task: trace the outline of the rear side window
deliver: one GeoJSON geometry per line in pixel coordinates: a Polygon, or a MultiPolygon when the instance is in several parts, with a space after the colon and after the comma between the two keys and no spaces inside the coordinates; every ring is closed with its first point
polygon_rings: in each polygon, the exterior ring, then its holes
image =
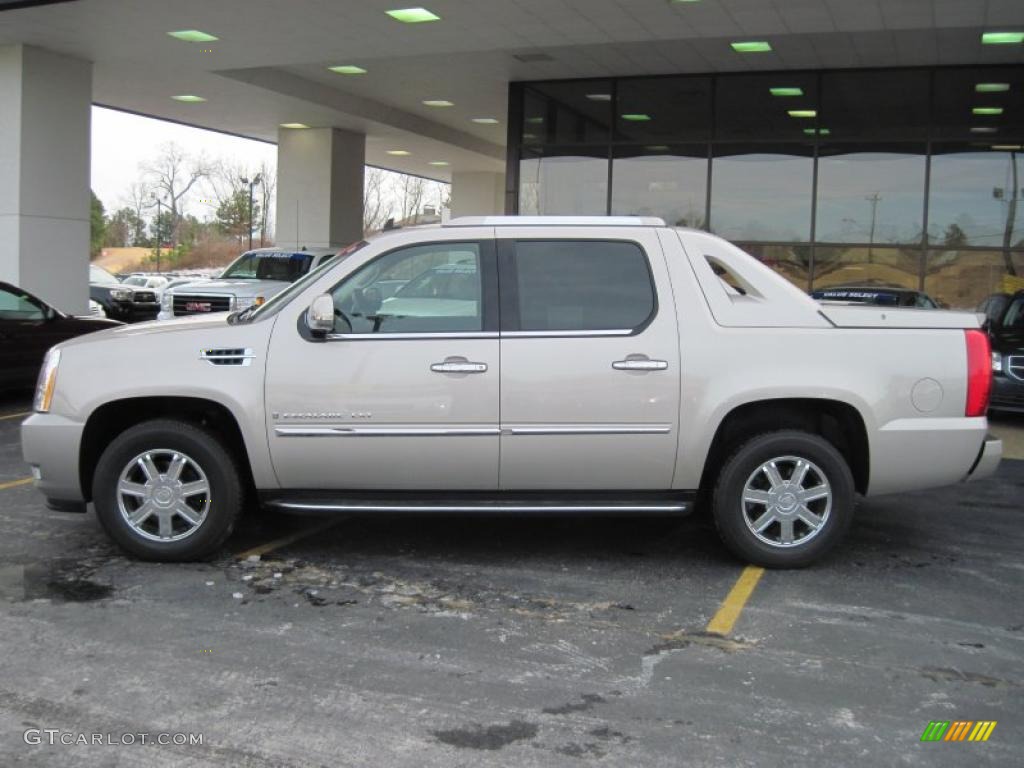
{"type": "Polygon", "coordinates": [[[518,241],[515,246],[515,263],[520,331],[587,331],[636,330],[647,323],[655,310],[655,294],[647,258],[640,246],[633,242],[584,240],[580,241],[518,241]]]}

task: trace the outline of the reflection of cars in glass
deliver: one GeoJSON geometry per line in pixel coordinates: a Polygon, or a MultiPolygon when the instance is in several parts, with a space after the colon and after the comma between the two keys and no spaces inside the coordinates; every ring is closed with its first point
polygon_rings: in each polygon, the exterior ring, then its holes
{"type": "Polygon", "coordinates": [[[1004,313],[1012,297],[1009,293],[1001,292],[992,294],[984,299],[978,306],[976,311],[985,315],[986,321],[990,324],[999,320],[1004,313]]]}
{"type": "Polygon", "coordinates": [[[91,316],[96,317],[105,318],[106,314],[101,304],[92,299],[89,299],[89,312],[91,316]]]}
{"type": "Polygon", "coordinates": [[[128,322],[154,319],[159,311],[159,303],[156,292],[152,289],[123,284],[107,271],[96,265],[89,265],[90,297],[101,305],[107,317],[128,322]]]}
{"type": "Polygon", "coordinates": [[[475,264],[456,264],[437,265],[407,282],[391,297],[383,300],[376,314],[397,317],[412,315],[423,317],[430,313],[440,316],[471,316],[477,313],[480,286],[478,273],[475,264]]]}
{"type": "Polygon", "coordinates": [[[194,281],[165,289],[161,302],[159,320],[184,316],[241,310],[260,305],[299,278],[335,255],[337,249],[322,248],[294,251],[266,247],[244,253],[224,270],[215,280],[194,281]]]}
{"type": "Polygon", "coordinates": [[[73,337],[120,325],[117,321],[94,317],[82,317],[67,315],[27,292],[8,283],[0,282],[0,389],[29,387],[34,384],[46,351],[52,346],[73,337]]]}
{"type": "Polygon", "coordinates": [[[936,302],[922,292],[895,287],[863,286],[839,286],[811,291],[811,297],[819,301],[898,307],[934,309],[938,308],[936,302]]]}
{"type": "Polygon", "coordinates": [[[159,301],[165,288],[169,283],[168,278],[160,275],[139,275],[137,274],[128,276],[121,281],[123,285],[127,285],[139,288],[151,289],[155,292],[159,301]]]}
{"type": "Polygon", "coordinates": [[[1008,298],[1004,311],[997,319],[989,321],[988,327],[992,348],[993,372],[993,387],[990,407],[994,410],[1004,410],[1024,412],[1024,291],[1020,291],[1008,298]]]}

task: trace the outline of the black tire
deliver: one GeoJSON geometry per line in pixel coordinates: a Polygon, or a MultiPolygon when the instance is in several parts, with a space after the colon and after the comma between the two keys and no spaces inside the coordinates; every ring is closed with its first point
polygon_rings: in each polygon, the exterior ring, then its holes
{"type": "Polygon", "coordinates": [[[93,498],[98,518],[107,533],[127,552],[143,560],[177,562],[207,559],[218,551],[231,533],[241,511],[244,494],[240,471],[235,458],[215,435],[193,424],[172,420],[159,419],[142,423],[128,429],[110,443],[99,460],[94,474],[93,498]],[[209,504],[205,516],[193,532],[176,541],[156,541],[146,538],[134,529],[123,516],[118,501],[117,487],[122,472],[133,458],[144,452],[160,450],[182,451],[204,471],[209,487],[209,504]]]}
{"type": "MultiPolygon", "coordinates": [[[[800,568],[815,562],[830,550],[844,537],[852,520],[855,503],[855,490],[851,471],[842,454],[827,440],[816,434],[795,430],[787,430],[760,434],[739,446],[724,463],[716,481],[713,494],[713,516],[718,533],[726,547],[741,560],[768,568],[800,568]],[[812,463],[828,483],[832,493],[830,508],[817,532],[810,536],[811,528],[801,520],[789,521],[794,531],[804,531],[804,542],[798,534],[789,546],[764,542],[746,522],[769,510],[768,506],[749,505],[742,500],[748,481],[761,466],[777,457],[796,457],[812,463]]],[[[762,533],[766,538],[781,537],[781,522],[774,522],[762,533]]],[[[790,472],[789,480],[795,472],[795,466],[790,472]]],[[[821,512],[825,507],[817,506],[816,511],[821,512]]]]}

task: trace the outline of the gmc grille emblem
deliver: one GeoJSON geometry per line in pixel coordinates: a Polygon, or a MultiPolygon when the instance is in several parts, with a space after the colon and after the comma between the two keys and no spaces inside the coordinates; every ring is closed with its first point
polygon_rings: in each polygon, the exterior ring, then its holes
{"type": "Polygon", "coordinates": [[[201,312],[207,312],[211,311],[212,305],[208,302],[187,302],[184,308],[188,311],[201,312]]]}

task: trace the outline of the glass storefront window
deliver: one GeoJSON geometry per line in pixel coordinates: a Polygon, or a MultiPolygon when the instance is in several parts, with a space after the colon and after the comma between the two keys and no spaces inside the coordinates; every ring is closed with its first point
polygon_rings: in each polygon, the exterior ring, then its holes
{"type": "Polygon", "coordinates": [[[530,85],[524,90],[522,134],[524,144],[569,144],[606,142],[610,139],[612,82],[603,80],[581,80],[530,85]]]}
{"type": "Polygon", "coordinates": [[[815,246],[813,290],[843,286],[886,286],[916,290],[919,285],[921,259],[922,255],[920,249],[871,246],[841,246],[831,247],[815,246]]]}
{"type": "Polygon", "coordinates": [[[964,145],[934,145],[931,164],[928,237],[931,245],[954,248],[966,246],[1024,247],[1024,194],[1021,189],[1024,184],[1024,152],[981,150],[964,145]]]}
{"type": "Polygon", "coordinates": [[[1024,88],[1024,68],[1018,67],[969,67],[935,70],[933,84],[933,110],[931,134],[934,139],[971,141],[977,144],[1019,144],[1024,137],[1024,103],[1020,96],[1024,88]]]}
{"type": "Polygon", "coordinates": [[[608,166],[609,162],[605,148],[567,147],[547,147],[542,150],[524,151],[519,170],[520,214],[527,215],[602,215],[607,214],[608,166]]]}
{"type": "Polygon", "coordinates": [[[813,173],[813,151],[811,147],[795,145],[724,145],[716,148],[712,166],[712,198],[710,218],[711,231],[729,240],[742,241],[773,241],[804,242],[810,239],[811,208],[813,173]]]}
{"type": "Polygon", "coordinates": [[[802,290],[807,291],[809,286],[812,249],[810,245],[779,245],[734,243],[740,248],[780,274],[802,290]]]}
{"type": "Polygon", "coordinates": [[[922,240],[926,164],[923,145],[880,145],[871,147],[843,145],[822,145],[819,149],[817,208],[815,239],[819,242],[846,243],[916,243],[922,240]]]}
{"type": "Polygon", "coordinates": [[[777,73],[768,75],[739,75],[719,78],[716,85],[715,98],[715,138],[745,141],[807,141],[816,135],[818,103],[817,78],[813,73],[777,73]]]}
{"type": "Polygon", "coordinates": [[[929,109],[930,73],[926,70],[887,70],[883,71],[830,71],[821,74],[821,106],[818,117],[819,129],[823,138],[827,136],[831,140],[871,140],[920,139],[927,135],[930,120],[929,109]]]}
{"type": "Polygon", "coordinates": [[[661,143],[706,140],[711,136],[711,77],[657,77],[653,78],[633,78],[620,81],[617,90],[615,123],[617,141],[656,144],[661,143]]]}
{"type": "Polygon", "coordinates": [[[994,293],[1010,293],[1024,289],[1024,253],[1009,253],[999,250],[935,250],[928,251],[926,266],[925,291],[943,305],[953,308],[975,310],[985,298],[994,293]]]}
{"type": "Polygon", "coordinates": [[[701,228],[705,226],[707,176],[707,145],[683,146],[655,146],[616,148],[613,163],[612,202],[611,211],[613,215],[659,216],[670,225],[701,228]]]}

